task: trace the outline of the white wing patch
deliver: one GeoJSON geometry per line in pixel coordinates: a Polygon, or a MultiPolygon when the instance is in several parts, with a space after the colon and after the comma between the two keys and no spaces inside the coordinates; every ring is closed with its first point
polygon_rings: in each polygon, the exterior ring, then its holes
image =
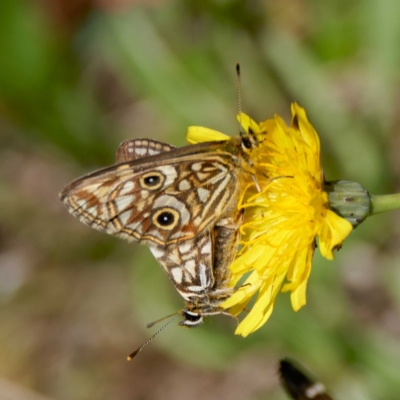
{"type": "Polygon", "coordinates": [[[122,225],[122,226],[126,226],[127,223],[131,215],[131,211],[127,211],[120,214],[119,217],[118,217],[122,225]]]}
{"type": "Polygon", "coordinates": [[[197,189],[197,191],[199,198],[202,203],[206,202],[207,198],[208,199],[210,192],[209,190],[205,189],[200,187],[200,188],[197,189]]]}
{"type": "Polygon", "coordinates": [[[127,195],[125,196],[116,198],[114,201],[114,203],[118,213],[121,213],[134,202],[136,201],[136,196],[132,195],[127,195]]]}
{"type": "Polygon", "coordinates": [[[165,256],[165,250],[162,248],[158,246],[150,246],[150,251],[151,251],[153,255],[157,260],[165,256]]]}
{"type": "Polygon", "coordinates": [[[179,183],[179,186],[178,187],[180,191],[185,191],[190,189],[191,187],[191,186],[188,180],[184,179],[179,183]]]}
{"type": "Polygon", "coordinates": [[[128,181],[124,184],[119,193],[120,196],[122,196],[132,191],[134,191],[133,190],[135,186],[134,182],[130,180],[131,181],[128,181]]]}
{"type": "Polygon", "coordinates": [[[182,269],[180,267],[176,267],[172,269],[171,270],[171,274],[173,278],[173,279],[177,284],[181,284],[182,283],[183,273],[182,269]]]}
{"type": "Polygon", "coordinates": [[[192,243],[190,241],[186,241],[180,244],[179,245],[179,252],[182,254],[189,252],[192,248],[192,243]]]}
{"type": "Polygon", "coordinates": [[[211,254],[211,241],[208,241],[202,246],[201,250],[201,254],[211,254]]]}
{"type": "MultiPolygon", "coordinates": [[[[188,260],[184,265],[185,270],[191,275],[191,278],[195,278],[196,276],[196,264],[195,260],[188,260]]],[[[191,279],[188,280],[191,281],[191,279]]]]}
{"type": "Polygon", "coordinates": [[[192,171],[200,171],[202,168],[202,163],[193,163],[191,167],[192,171]]]}
{"type": "Polygon", "coordinates": [[[171,185],[177,178],[178,174],[176,168],[167,165],[165,166],[156,168],[155,170],[156,170],[163,174],[166,178],[163,186],[165,187],[171,185]]]}

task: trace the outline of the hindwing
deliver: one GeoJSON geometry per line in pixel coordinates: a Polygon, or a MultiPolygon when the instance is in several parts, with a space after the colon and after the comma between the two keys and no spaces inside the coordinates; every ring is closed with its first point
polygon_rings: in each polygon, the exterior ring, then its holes
{"type": "Polygon", "coordinates": [[[228,287],[229,266],[235,256],[239,238],[239,228],[243,214],[239,213],[235,220],[231,218],[226,218],[220,221],[210,230],[205,230],[191,239],[166,246],[154,245],[150,246],[151,252],[166,272],[181,296],[187,301],[200,307],[203,301],[205,306],[219,306],[231,291],[228,287]]]}
{"type": "Polygon", "coordinates": [[[116,154],[116,162],[117,164],[137,159],[151,156],[170,151],[177,147],[165,143],[149,139],[129,139],[120,144],[116,154]]]}

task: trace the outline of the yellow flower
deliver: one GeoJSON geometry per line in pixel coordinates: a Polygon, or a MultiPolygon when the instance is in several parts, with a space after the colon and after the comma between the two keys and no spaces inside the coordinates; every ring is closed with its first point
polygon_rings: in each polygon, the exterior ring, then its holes
{"type": "Polygon", "coordinates": [[[324,190],[324,177],[320,162],[320,144],[318,135],[308,120],[304,109],[295,103],[291,106],[292,122],[290,127],[278,116],[257,124],[246,115],[241,114],[240,121],[246,132],[251,125],[252,131],[265,133],[265,141],[251,154],[251,159],[254,164],[255,178],[260,188],[259,193],[253,188],[247,190],[239,207],[245,209],[245,220],[241,228],[241,248],[230,268],[232,273],[231,286],[241,285],[222,306],[235,316],[245,309],[249,302],[255,297],[252,308],[236,329],[236,334],[246,336],[258,329],[267,321],[273,310],[275,299],[279,291],[291,291],[291,301],[294,311],[299,310],[306,302],[306,288],[317,237],[319,250],[326,259],[333,260],[333,249],[338,248],[352,230],[352,224],[329,209],[328,194],[324,190]]]}

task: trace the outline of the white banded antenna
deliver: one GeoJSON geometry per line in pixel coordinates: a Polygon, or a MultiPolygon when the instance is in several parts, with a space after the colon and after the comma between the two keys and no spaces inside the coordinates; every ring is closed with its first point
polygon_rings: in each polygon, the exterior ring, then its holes
{"type": "Polygon", "coordinates": [[[174,321],[180,316],[183,314],[179,311],[178,313],[168,316],[156,321],[149,324],[146,326],[149,328],[153,326],[158,322],[162,321],[166,318],[173,316],[173,318],[169,321],[157,331],[147,340],[139,347],[127,357],[127,360],[130,361],[146,346],[160,333],[174,321]]]}

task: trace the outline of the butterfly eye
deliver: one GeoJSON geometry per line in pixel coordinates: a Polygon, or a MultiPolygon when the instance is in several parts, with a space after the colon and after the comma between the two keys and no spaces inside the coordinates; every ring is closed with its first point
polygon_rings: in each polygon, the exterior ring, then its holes
{"type": "Polygon", "coordinates": [[[252,144],[250,139],[245,137],[243,137],[242,140],[242,147],[243,145],[244,149],[248,149],[247,150],[252,148],[252,144]]]}
{"type": "Polygon", "coordinates": [[[179,213],[175,210],[171,208],[163,208],[165,209],[158,210],[153,216],[152,220],[155,225],[159,228],[167,230],[171,230],[178,224],[179,220],[179,213]]]}
{"type": "Polygon", "coordinates": [[[163,184],[165,179],[164,175],[159,172],[155,171],[148,173],[141,177],[140,181],[142,188],[152,190],[156,190],[160,188],[163,184]]]}
{"type": "Polygon", "coordinates": [[[203,322],[203,317],[200,313],[188,311],[184,311],[183,314],[185,318],[185,320],[179,323],[179,325],[189,327],[195,327],[199,325],[203,322]]]}

